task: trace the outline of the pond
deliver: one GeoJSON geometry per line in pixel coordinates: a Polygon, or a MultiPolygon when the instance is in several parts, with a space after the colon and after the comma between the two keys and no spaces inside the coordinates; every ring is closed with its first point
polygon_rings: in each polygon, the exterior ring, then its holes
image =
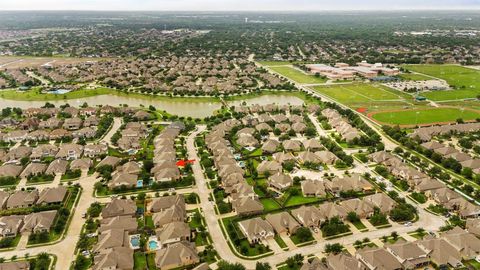
{"type": "MultiPolygon", "coordinates": [[[[180,116],[198,118],[202,118],[210,116],[217,110],[221,108],[221,101],[205,101],[195,100],[191,101],[183,99],[161,99],[149,98],[131,97],[112,95],[100,95],[96,96],[88,97],[78,99],[60,100],[49,100],[48,102],[58,106],[68,103],[73,106],[79,107],[85,102],[90,106],[106,105],[115,106],[120,106],[127,103],[129,107],[139,107],[142,105],[146,107],[151,105],[155,107],[159,110],[164,110],[172,114],[180,116]]],[[[264,105],[269,103],[298,105],[303,104],[303,100],[295,96],[279,94],[271,94],[261,96],[228,102],[228,104],[238,106],[244,101],[249,105],[254,104],[264,105]]],[[[11,107],[18,107],[24,109],[34,107],[42,107],[47,101],[23,101],[11,100],[0,98],[0,108],[11,107]]]]}

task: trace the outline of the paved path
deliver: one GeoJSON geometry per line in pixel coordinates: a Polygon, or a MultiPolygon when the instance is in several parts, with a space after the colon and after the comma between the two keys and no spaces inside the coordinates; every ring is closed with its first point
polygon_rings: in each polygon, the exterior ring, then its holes
{"type": "MultiPolygon", "coordinates": [[[[288,258],[296,254],[316,254],[322,251],[327,243],[340,243],[343,245],[353,244],[356,240],[362,240],[366,237],[372,239],[379,238],[385,235],[389,235],[394,231],[400,234],[410,232],[420,228],[427,230],[437,230],[445,224],[443,219],[427,212],[420,208],[419,211],[419,221],[408,227],[394,223],[392,227],[347,236],[331,240],[326,240],[319,238],[316,244],[300,247],[286,251],[281,250],[270,256],[257,260],[248,260],[237,257],[230,248],[221,230],[217,216],[215,212],[213,203],[209,201],[209,190],[207,186],[207,181],[204,176],[201,167],[197,161],[192,167],[196,181],[202,209],[204,213],[208,230],[213,240],[214,249],[218,252],[219,257],[227,261],[240,263],[248,269],[255,269],[255,265],[257,261],[266,262],[273,266],[284,261],[288,258]]],[[[199,125],[196,130],[188,136],[186,145],[189,159],[200,160],[194,145],[194,140],[197,135],[206,129],[206,125],[199,125]]]]}
{"type": "Polygon", "coordinates": [[[322,137],[328,137],[327,133],[325,131],[321,126],[321,125],[318,120],[315,114],[313,113],[311,114],[308,115],[308,116],[311,122],[312,122],[316,129],[318,134],[322,137]]]}
{"type": "Polygon", "coordinates": [[[119,117],[115,117],[113,121],[112,127],[110,129],[103,137],[100,141],[102,143],[109,145],[111,145],[111,139],[114,134],[115,134],[122,124],[122,119],[119,117]]]}

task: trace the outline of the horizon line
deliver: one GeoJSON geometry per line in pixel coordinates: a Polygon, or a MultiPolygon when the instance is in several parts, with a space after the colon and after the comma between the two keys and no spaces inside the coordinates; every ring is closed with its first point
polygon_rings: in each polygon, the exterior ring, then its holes
{"type": "Polygon", "coordinates": [[[338,12],[353,11],[357,12],[366,11],[392,12],[397,11],[462,11],[471,12],[480,10],[480,6],[478,7],[474,7],[468,8],[464,7],[454,8],[402,8],[380,9],[327,9],[309,10],[305,9],[293,10],[235,10],[175,10],[165,10],[129,9],[60,9],[0,9],[0,12],[29,12],[33,11],[38,12],[53,12],[51,11],[60,12],[62,11],[67,12],[75,11],[84,12],[243,12],[258,13],[267,12],[300,13],[331,12],[338,12]]]}

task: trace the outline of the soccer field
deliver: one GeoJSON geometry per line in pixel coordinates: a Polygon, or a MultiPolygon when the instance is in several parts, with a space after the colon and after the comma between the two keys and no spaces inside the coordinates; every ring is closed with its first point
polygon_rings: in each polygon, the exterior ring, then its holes
{"type": "Polygon", "coordinates": [[[368,84],[341,84],[343,85],[324,86],[320,86],[314,87],[314,90],[329,96],[334,99],[342,103],[347,104],[363,102],[380,101],[396,101],[403,100],[409,97],[408,95],[392,90],[380,85],[368,84]]]}
{"type": "Polygon", "coordinates": [[[463,110],[456,108],[435,108],[433,109],[427,109],[409,110],[389,112],[383,112],[377,113],[372,115],[372,118],[382,123],[400,125],[412,125],[433,123],[448,122],[453,122],[460,118],[464,120],[474,120],[480,117],[480,113],[474,111],[468,110],[463,110]]]}
{"type": "Polygon", "coordinates": [[[302,84],[316,84],[323,83],[327,80],[319,77],[317,77],[313,75],[307,75],[296,69],[289,66],[273,66],[275,67],[270,67],[270,69],[296,82],[302,84]]]}
{"type": "Polygon", "coordinates": [[[436,101],[440,101],[457,99],[474,98],[478,95],[480,95],[480,70],[475,70],[473,69],[455,65],[404,65],[405,68],[410,70],[446,80],[451,86],[455,87],[455,91],[438,91],[425,93],[425,96],[430,99],[436,101]]]}
{"type": "Polygon", "coordinates": [[[415,81],[422,81],[434,79],[432,78],[421,74],[413,73],[404,73],[399,75],[402,79],[406,80],[415,81]]]}

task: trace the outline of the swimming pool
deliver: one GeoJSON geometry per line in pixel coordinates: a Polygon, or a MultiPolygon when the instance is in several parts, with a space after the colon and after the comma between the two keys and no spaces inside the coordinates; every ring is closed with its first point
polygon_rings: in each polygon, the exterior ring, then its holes
{"type": "Polygon", "coordinates": [[[65,94],[71,91],[72,90],[64,89],[58,89],[54,90],[48,91],[48,93],[53,94],[65,94]]]}
{"type": "Polygon", "coordinates": [[[139,249],[140,247],[140,235],[136,234],[138,235],[131,235],[130,238],[130,245],[132,249],[139,249]]]}
{"type": "Polygon", "coordinates": [[[158,244],[157,241],[149,241],[149,250],[156,250],[158,248],[158,244]]]}
{"type": "Polygon", "coordinates": [[[150,251],[154,251],[160,248],[159,243],[156,237],[155,236],[151,236],[148,241],[148,250],[150,251]]]}

